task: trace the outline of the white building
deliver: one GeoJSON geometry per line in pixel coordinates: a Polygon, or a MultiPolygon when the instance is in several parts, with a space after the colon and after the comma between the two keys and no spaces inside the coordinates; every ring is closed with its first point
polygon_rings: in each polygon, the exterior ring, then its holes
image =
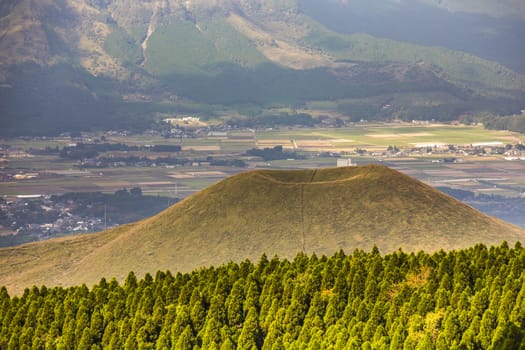
{"type": "Polygon", "coordinates": [[[356,164],[353,164],[351,158],[341,158],[337,159],[337,167],[343,167],[356,166],[356,164]]]}

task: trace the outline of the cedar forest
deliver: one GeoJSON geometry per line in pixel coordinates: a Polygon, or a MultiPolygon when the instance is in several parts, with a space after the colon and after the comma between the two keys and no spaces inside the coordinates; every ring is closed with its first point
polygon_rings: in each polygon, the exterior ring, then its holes
{"type": "Polygon", "coordinates": [[[104,279],[90,289],[85,285],[73,287],[34,287],[17,296],[10,296],[5,288],[0,289],[0,349],[334,349],[525,349],[525,249],[517,242],[513,249],[505,242],[497,247],[475,246],[465,250],[432,253],[406,253],[400,250],[384,256],[375,247],[370,253],[358,249],[348,255],[341,251],[330,257],[299,254],[292,260],[261,257],[258,263],[247,261],[200,269],[187,274],[158,271],[154,277],[148,273],[140,280],[131,272],[123,283],[104,279]]]}

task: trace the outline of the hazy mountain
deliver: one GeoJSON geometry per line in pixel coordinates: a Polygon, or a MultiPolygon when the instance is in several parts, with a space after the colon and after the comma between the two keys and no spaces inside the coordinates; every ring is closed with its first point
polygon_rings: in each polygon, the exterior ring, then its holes
{"type": "Polygon", "coordinates": [[[102,276],[122,279],[132,270],[139,274],[160,270],[189,271],[202,266],[216,265],[231,261],[241,261],[246,258],[256,259],[264,253],[270,256],[293,257],[300,251],[331,255],[341,249],[350,252],[357,248],[368,250],[376,245],[384,254],[401,248],[406,251],[429,251],[457,249],[472,246],[477,243],[498,244],[505,240],[512,244],[525,238],[525,232],[519,228],[487,216],[456,200],[412,178],[382,166],[354,167],[311,170],[281,171],[262,170],[246,172],[226,179],[186,199],[152,218],[100,233],[46,241],[0,250],[0,281],[13,290],[23,289],[28,283],[39,285],[72,285],[97,282],[102,276]]]}
{"type": "Polygon", "coordinates": [[[525,3],[520,0],[500,0],[496,1],[492,0],[419,0],[422,2],[438,7],[446,9],[451,12],[460,12],[481,14],[496,17],[509,17],[525,19],[525,3]]]}
{"type": "MultiPolygon", "coordinates": [[[[424,5],[440,9],[445,10],[451,13],[460,13],[478,14],[498,18],[506,18],[525,19],[525,4],[520,0],[379,0],[373,2],[372,6],[376,8],[385,8],[386,10],[407,5],[424,5]]],[[[331,4],[336,3],[343,6],[353,6],[361,0],[326,0],[319,3],[331,4]]],[[[300,0],[302,2],[309,0],[300,0]]]]}
{"type": "MultiPolygon", "coordinates": [[[[406,111],[412,106],[449,104],[447,108],[425,114],[451,119],[460,114],[488,110],[499,113],[515,113],[522,107],[525,78],[499,63],[482,59],[467,53],[436,47],[420,46],[382,37],[428,45],[442,45],[427,35],[416,41],[408,35],[385,35],[391,26],[362,2],[349,2],[345,8],[356,9],[349,12],[341,11],[338,17],[332,13],[339,5],[328,0],[322,5],[304,0],[300,3],[295,0],[202,0],[198,1],[164,0],[137,1],[127,0],[7,0],[0,4],[0,106],[4,134],[56,133],[61,131],[97,128],[143,128],[163,115],[178,112],[205,112],[209,116],[222,108],[238,110],[279,106],[300,106],[312,101],[330,101],[335,104],[346,99],[384,95],[386,101],[394,95],[428,94],[410,103],[402,103],[399,110],[406,111]],[[339,33],[330,29],[333,25],[354,20],[354,12],[380,19],[385,25],[365,27],[365,34],[343,28],[339,33]],[[328,11],[324,18],[321,9],[328,11]]],[[[431,29],[412,23],[408,22],[414,33],[425,33],[431,29]]],[[[404,20],[397,5],[391,13],[386,0],[384,10],[404,20]]],[[[511,28],[508,32],[502,29],[499,38],[521,33],[511,28]]],[[[519,54],[523,48],[514,41],[508,43],[519,54]]],[[[422,6],[418,4],[410,16],[415,17],[422,6]]],[[[399,116],[411,119],[410,112],[399,116]]],[[[508,65],[518,67],[523,60],[508,65]]],[[[497,60],[498,55],[485,57],[497,60]]]]}
{"type": "Polygon", "coordinates": [[[344,34],[367,33],[375,36],[427,46],[437,46],[469,53],[490,60],[499,62],[521,73],[525,73],[525,45],[523,39],[525,35],[525,2],[467,1],[440,1],[404,0],[400,1],[384,0],[371,1],[361,0],[344,1],[334,0],[317,1],[313,0],[300,0],[301,10],[307,15],[333,30],[344,34]]]}

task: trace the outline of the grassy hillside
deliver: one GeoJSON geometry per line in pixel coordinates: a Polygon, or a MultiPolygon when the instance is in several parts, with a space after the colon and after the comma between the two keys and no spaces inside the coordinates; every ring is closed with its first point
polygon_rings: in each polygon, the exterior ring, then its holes
{"type": "Polygon", "coordinates": [[[49,241],[0,250],[0,280],[12,289],[20,288],[29,281],[38,285],[69,285],[84,282],[95,283],[101,276],[123,278],[131,270],[141,274],[158,270],[187,271],[200,267],[249,258],[255,259],[263,253],[272,256],[293,257],[298,252],[329,254],[339,250],[352,251],[357,248],[369,249],[376,244],[382,252],[390,252],[402,248],[407,251],[453,249],[471,246],[477,243],[498,244],[505,239],[510,243],[524,240],[525,236],[522,230],[485,215],[405,175],[381,166],[367,166],[346,168],[288,171],[252,171],[228,178],[190,197],[152,218],[97,234],[49,241]]]}

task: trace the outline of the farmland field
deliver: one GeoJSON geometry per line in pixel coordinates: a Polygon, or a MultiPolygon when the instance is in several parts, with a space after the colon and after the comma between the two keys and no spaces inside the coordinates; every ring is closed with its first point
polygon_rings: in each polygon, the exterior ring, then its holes
{"type": "MultiPolygon", "coordinates": [[[[525,136],[515,133],[485,130],[478,126],[358,123],[344,128],[293,128],[276,130],[268,129],[242,129],[212,132],[205,130],[182,137],[168,138],[157,135],[88,134],[78,138],[16,139],[0,140],[0,194],[0,198],[8,202],[23,201],[24,196],[63,194],[73,192],[101,192],[109,195],[138,187],[144,195],[157,196],[156,204],[164,208],[233,174],[257,168],[290,169],[333,167],[342,159],[355,165],[383,164],[454,195],[471,195],[461,200],[487,213],[525,228],[525,195],[525,151],[519,151],[515,157],[506,157],[502,151],[509,147],[515,151],[525,140],[525,136]],[[85,163],[83,159],[60,155],[59,150],[79,144],[123,144],[133,148],[118,147],[114,150],[99,150],[96,157],[85,163]],[[174,146],[160,149],[155,152],[153,146],[174,146]]],[[[0,235],[14,232],[0,227],[0,235]]]]}
{"type": "MultiPolygon", "coordinates": [[[[166,196],[186,196],[227,176],[247,169],[228,166],[214,166],[200,162],[211,156],[226,159],[244,159],[248,168],[264,167],[277,168],[306,168],[336,166],[336,157],[351,157],[355,164],[382,163],[416,177],[434,186],[446,185],[480,192],[516,196],[525,191],[525,161],[508,162],[500,155],[485,157],[461,155],[456,163],[441,163],[443,157],[449,157],[447,145],[503,146],[525,141],[524,135],[503,131],[486,130],[479,126],[460,126],[437,124],[380,124],[358,123],[348,127],[335,129],[301,128],[278,130],[236,131],[224,133],[223,137],[202,136],[182,139],[182,152],[170,154],[171,156],[200,160],[196,163],[173,167],[151,166],[126,166],[98,169],[79,169],[74,161],[50,155],[12,156],[4,157],[2,174],[17,174],[38,173],[37,178],[0,182],[0,195],[50,194],[77,191],[82,192],[91,191],[112,192],[124,188],[141,187],[145,193],[166,196]],[[245,152],[253,148],[270,148],[281,145],[286,152],[299,152],[300,158],[268,161],[246,157],[245,152]],[[402,151],[420,147],[442,146],[439,151],[424,154],[408,153],[401,155],[378,153],[385,151],[388,146],[396,146],[402,151]],[[367,154],[357,153],[357,150],[367,150],[367,154]]],[[[111,136],[106,137],[106,142],[140,146],[148,144],[165,145],[181,145],[181,139],[168,139],[158,136],[141,135],[111,136]]],[[[9,144],[11,148],[23,150],[61,147],[73,143],[68,137],[42,140],[0,140],[0,144],[9,144]]],[[[143,152],[131,152],[127,154],[147,156],[155,160],[156,154],[143,152]]],[[[108,157],[125,155],[126,152],[107,153],[108,157]]],[[[164,157],[171,153],[158,154],[164,157]]],[[[99,134],[90,136],[96,138],[99,134]]]]}
{"type": "Polygon", "coordinates": [[[301,129],[286,131],[257,131],[257,140],[277,139],[314,140],[320,141],[320,145],[325,145],[328,140],[335,149],[339,146],[350,147],[359,147],[368,146],[374,148],[380,148],[395,144],[399,147],[411,147],[421,144],[438,144],[446,145],[450,144],[463,145],[487,143],[499,143],[503,144],[517,142],[525,139],[524,135],[503,131],[487,130],[480,126],[457,126],[437,124],[433,125],[402,125],[357,125],[353,127],[333,129],[301,129]]]}

